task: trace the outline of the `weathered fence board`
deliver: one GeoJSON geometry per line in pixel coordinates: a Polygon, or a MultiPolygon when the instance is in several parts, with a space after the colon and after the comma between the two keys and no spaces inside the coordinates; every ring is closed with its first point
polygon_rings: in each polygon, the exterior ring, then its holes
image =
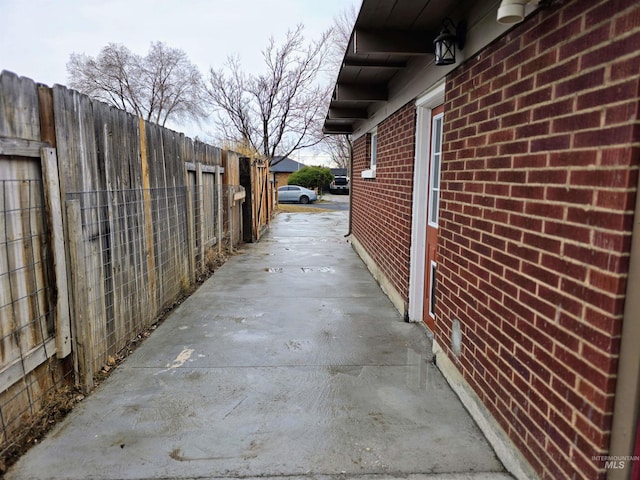
{"type": "Polygon", "coordinates": [[[72,322],[72,331],[74,339],[76,369],[81,373],[81,378],[77,379],[83,386],[86,392],[93,388],[93,357],[92,324],[89,320],[90,316],[88,287],[85,276],[88,272],[84,261],[85,257],[84,251],[85,239],[83,234],[81,204],[79,200],[67,200],[66,205],[67,226],[70,257],[70,268],[74,273],[74,280],[72,284],[74,303],[74,322],[72,322]]]}
{"type": "Polygon", "coordinates": [[[56,286],[55,325],[56,351],[59,358],[63,358],[71,354],[71,340],[69,308],[69,298],[67,272],[67,263],[62,216],[62,210],[57,159],[55,149],[47,148],[41,150],[41,160],[44,189],[44,196],[49,227],[54,277],[56,286]]]}
{"type": "MultiPolygon", "coordinates": [[[[61,178],[61,191],[63,195],[70,192],[79,192],[98,191],[105,190],[104,171],[98,163],[97,158],[92,103],[89,98],[75,91],[70,90],[56,84],[53,88],[54,110],[54,119],[56,127],[56,140],[61,178]]],[[[93,220],[92,225],[97,226],[97,221],[93,220]]]]}
{"type": "MultiPolygon", "coordinates": [[[[229,241],[232,246],[243,241],[245,228],[249,238],[251,236],[251,214],[245,218],[246,212],[250,213],[252,209],[250,205],[252,197],[250,190],[248,193],[244,187],[241,191],[236,191],[236,186],[241,186],[240,167],[240,156],[235,152],[225,151],[222,158],[225,174],[224,182],[227,186],[227,191],[222,200],[222,207],[227,213],[228,222],[227,229],[229,233],[229,241]],[[239,202],[235,200],[236,193],[242,197],[238,198],[239,202]],[[247,202],[247,195],[249,195],[249,199],[247,202]]],[[[250,176],[243,178],[243,181],[250,180],[250,176]]]]}
{"type": "Polygon", "coordinates": [[[141,285],[136,276],[140,273],[137,267],[143,254],[140,248],[143,244],[135,241],[139,236],[144,237],[142,213],[134,193],[141,188],[142,179],[140,157],[140,145],[138,129],[138,120],[125,112],[106,105],[94,102],[93,106],[98,160],[99,164],[104,165],[106,189],[101,195],[101,202],[105,209],[107,228],[106,240],[108,247],[103,255],[105,270],[105,339],[106,347],[102,356],[115,355],[130,339],[131,332],[143,326],[147,315],[138,308],[140,303],[135,301],[138,297],[138,289],[141,285]]]}
{"type": "Polygon", "coordinates": [[[146,290],[142,295],[141,302],[146,311],[156,311],[156,280],[155,257],[153,253],[153,231],[151,209],[151,184],[149,166],[148,138],[146,132],[146,123],[143,119],[139,119],[141,160],[142,187],[143,199],[143,214],[142,219],[144,227],[143,242],[144,249],[143,254],[146,261],[142,267],[146,268],[147,280],[146,290]]]}
{"type": "Polygon", "coordinates": [[[0,77],[0,113],[0,137],[41,141],[40,130],[38,94],[36,85],[32,80],[18,76],[13,73],[4,71],[0,77]]]}
{"type": "Polygon", "coordinates": [[[35,157],[39,156],[40,149],[48,147],[49,145],[43,142],[29,140],[4,138],[0,137],[0,155],[5,156],[12,156],[35,157]]]}

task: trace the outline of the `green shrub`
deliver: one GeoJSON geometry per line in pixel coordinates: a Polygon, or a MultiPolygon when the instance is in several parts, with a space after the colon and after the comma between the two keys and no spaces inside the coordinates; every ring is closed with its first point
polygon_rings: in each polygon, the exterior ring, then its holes
{"type": "Polygon", "coordinates": [[[310,189],[319,188],[329,184],[333,181],[334,177],[329,168],[316,166],[306,166],[291,174],[288,179],[288,185],[298,185],[310,189]]]}

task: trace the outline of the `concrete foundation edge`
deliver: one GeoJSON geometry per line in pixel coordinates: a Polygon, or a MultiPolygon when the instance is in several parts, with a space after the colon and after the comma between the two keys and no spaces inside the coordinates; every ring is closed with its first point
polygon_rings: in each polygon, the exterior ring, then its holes
{"type": "Polygon", "coordinates": [[[397,290],[393,286],[390,281],[381,270],[376,263],[356,237],[352,235],[350,238],[352,246],[379,285],[398,311],[404,316],[406,307],[406,302],[397,290]]]}
{"type": "Polygon", "coordinates": [[[433,343],[433,355],[438,368],[470,414],[488,441],[507,470],[518,480],[535,480],[539,478],[502,429],[464,379],[457,368],[434,338],[433,343]]]}

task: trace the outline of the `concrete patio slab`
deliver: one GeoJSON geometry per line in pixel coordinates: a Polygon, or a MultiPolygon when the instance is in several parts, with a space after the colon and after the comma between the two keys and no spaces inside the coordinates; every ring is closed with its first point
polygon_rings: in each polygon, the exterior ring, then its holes
{"type": "Polygon", "coordinates": [[[487,442],[431,360],[431,344],[422,326],[405,323],[343,236],[347,227],[347,215],[340,213],[280,214],[261,243],[242,246],[242,252],[229,259],[197,292],[175,310],[129,358],[38,445],[30,451],[6,474],[7,479],[62,479],[269,478],[310,479],[351,478],[378,480],[395,478],[453,480],[510,479],[487,442]]]}

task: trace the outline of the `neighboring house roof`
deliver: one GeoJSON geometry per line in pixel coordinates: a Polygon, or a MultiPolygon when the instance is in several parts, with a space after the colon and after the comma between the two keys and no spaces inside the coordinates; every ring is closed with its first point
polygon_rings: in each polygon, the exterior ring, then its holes
{"type": "Polygon", "coordinates": [[[333,175],[336,176],[348,176],[348,173],[346,168],[331,168],[330,170],[333,175]]]}
{"type": "Polygon", "coordinates": [[[284,158],[280,156],[276,156],[273,160],[273,164],[269,170],[273,173],[291,173],[299,170],[306,165],[288,158],[284,158]]]}

